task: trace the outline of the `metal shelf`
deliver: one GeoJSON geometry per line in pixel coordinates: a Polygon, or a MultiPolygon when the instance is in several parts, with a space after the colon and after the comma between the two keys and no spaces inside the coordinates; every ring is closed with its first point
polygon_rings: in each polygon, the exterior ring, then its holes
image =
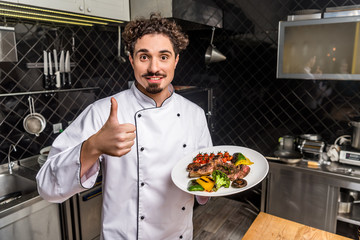
{"type": "Polygon", "coordinates": [[[0,94],[0,97],[19,96],[27,95],[44,94],[51,94],[55,93],[68,92],[83,91],[96,90],[101,89],[98,87],[86,87],[88,88],[83,88],[65,89],[47,90],[36,91],[24,92],[18,92],[12,93],[0,94]]]}
{"type": "Polygon", "coordinates": [[[360,226],[360,205],[359,203],[355,203],[354,205],[353,203],[353,207],[351,212],[346,214],[343,213],[339,213],[337,216],[337,220],[340,221],[348,223],[355,225],[360,226]]]}

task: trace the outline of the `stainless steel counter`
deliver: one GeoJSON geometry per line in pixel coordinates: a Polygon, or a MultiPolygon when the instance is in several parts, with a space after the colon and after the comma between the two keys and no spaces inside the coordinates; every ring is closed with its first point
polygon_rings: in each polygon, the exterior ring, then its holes
{"type": "MultiPolygon", "coordinates": [[[[1,218],[29,205],[34,204],[34,203],[42,200],[39,195],[35,188],[31,193],[24,194],[19,198],[12,201],[8,203],[0,205],[0,218],[1,218]]],[[[13,175],[17,175],[23,177],[32,181],[36,184],[36,176],[37,172],[40,168],[40,166],[37,162],[38,155],[33,157],[27,158],[23,160],[15,162],[13,169],[13,175]]],[[[0,174],[4,174],[8,173],[8,164],[2,164],[0,167],[0,174]]]]}
{"type": "MultiPolygon", "coordinates": [[[[38,156],[32,157],[16,162],[13,168],[13,174],[8,174],[7,164],[0,165],[0,175],[8,180],[19,181],[16,186],[22,186],[23,183],[30,182],[30,188],[21,191],[20,197],[14,198],[2,203],[0,206],[0,239],[35,239],[39,240],[56,239],[60,240],[62,237],[60,215],[60,209],[58,204],[47,202],[40,197],[37,191],[35,177],[40,167],[37,161],[38,156]]],[[[5,181],[5,186],[2,186],[3,190],[16,191],[20,189],[8,188],[5,181]]]]}
{"type": "Polygon", "coordinates": [[[346,165],[332,162],[330,165],[322,164],[318,166],[310,164],[306,161],[302,161],[296,164],[288,164],[280,162],[269,161],[269,173],[263,184],[262,207],[262,211],[287,219],[334,233],[338,233],[338,228],[342,223],[360,225],[360,217],[355,213],[360,212],[355,209],[352,213],[346,214],[338,214],[338,200],[341,189],[346,189],[360,191],[360,168],[356,166],[346,165]]]}

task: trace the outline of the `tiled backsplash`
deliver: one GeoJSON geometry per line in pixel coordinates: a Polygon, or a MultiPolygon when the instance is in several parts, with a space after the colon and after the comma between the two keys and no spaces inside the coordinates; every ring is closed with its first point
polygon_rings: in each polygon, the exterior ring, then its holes
{"type": "MultiPolygon", "coordinates": [[[[278,137],[288,134],[319,133],[327,142],[333,142],[337,136],[353,131],[348,125],[351,116],[359,115],[360,96],[359,92],[360,81],[320,81],[276,79],[277,41],[277,31],[278,21],[283,20],[295,10],[315,8],[322,9],[339,5],[338,1],[275,1],[230,0],[216,2],[225,11],[224,29],[215,29],[214,46],[227,57],[226,61],[212,64],[206,68],[204,61],[205,52],[210,43],[211,33],[210,27],[197,30],[185,28],[190,38],[190,46],[181,56],[174,81],[174,85],[193,85],[201,87],[210,87],[214,89],[215,102],[214,129],[213,139],[215,145],[238,145],[252,148],[264,154],[270,154],[276,146],[278,137]],[[319,84],[328,86],[329,94],[323,95],[319,90],[319,84]]],[[[128,61],[124,63],[117,60],[117,28],[81,27],[48,25],[16,22],[16,38],[19,62],[13,63],[0,62],[0,94],[34,92],[43,90],[43,76],[41,68],[29,68],[27,63],[41,63],[43,59],[43,50],[69,50],[71,54],[71,62],[75,64],[72,70],[73,88],[99,87],[95,90],[54,93],[51,97],[36,93],[31,95],[34,99],[36,112],[41,113],[47,120],[46,128],[38,137],[26,133],[23,127],[23,120],[29,112],[28,95],[23,95],[0,97],[0,163],[6,162],[9,145],[14,143],[25,133],[24,137],[20,142],[16,152],[11,153],[12,159],[18,159],[38,154],[41,148],[51,144],[58,134],[53,134],[53,124],[62,123],[64,128],[90,103],[97,99],[110,95],[127,88],[127,82],[133,80],[132,68],[128,61]]],[[[360,1],[341,1],[341,5],[360,4],[360,1]]]]}

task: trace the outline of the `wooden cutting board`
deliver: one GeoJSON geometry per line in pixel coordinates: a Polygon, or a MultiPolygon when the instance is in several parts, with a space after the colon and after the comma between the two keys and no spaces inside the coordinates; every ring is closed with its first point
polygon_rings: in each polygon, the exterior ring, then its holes
{"type": "Polygon", "coordinates": [[[274,240],[274,239],[285,240],[347,240],[351,240],[352,239],[345,237],[311,227],[288,220],[278,217],[262,212],[259,213],[259,214],[241,240],[253,240],[258,239],[265,240],[269,239],[274,240]]]}

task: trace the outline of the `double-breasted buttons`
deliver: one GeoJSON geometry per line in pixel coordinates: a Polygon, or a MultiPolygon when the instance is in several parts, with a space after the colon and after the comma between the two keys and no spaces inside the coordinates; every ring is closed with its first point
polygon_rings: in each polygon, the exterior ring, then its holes
{"type": "Polygon", "coordinates": [[[141,216],[140,219],[143,220],[145,219],[145,216],[141,216]]]}
{"type": "Polygon", "coordinates": [[[183,144],[183,148],[186,148],[187,145],[185,144],[183,144]]]}
{"type": "Polygon", "coordinates": [[[177,113],[177,116],[180,117],[180,113],[177,113]]]}
{"type": "Polygon", "coordinates": [[[144,151],[144,147],[142,147],[141,146],[140,151],[144,151]]]}
{"type": "Polygon", "coordinates": [[[180,237],[179,235],[179,239],[182,239],[183,238],[182,234],[180,237]]]}
{"type": "Polygon", "coordinates": [[[139,114],[137,115],[139,119],[142,115],[140,114],[139,114]]]}
{"type": "Polygon", "coordinates": [[[183,212],[186,208],[184,207],[182,207],[183,212]]]}
{"type": "Polygon", "coordinates": [[[142,181],[141,186],[144,186],[146,184],[143,182],[142,181]]]}

